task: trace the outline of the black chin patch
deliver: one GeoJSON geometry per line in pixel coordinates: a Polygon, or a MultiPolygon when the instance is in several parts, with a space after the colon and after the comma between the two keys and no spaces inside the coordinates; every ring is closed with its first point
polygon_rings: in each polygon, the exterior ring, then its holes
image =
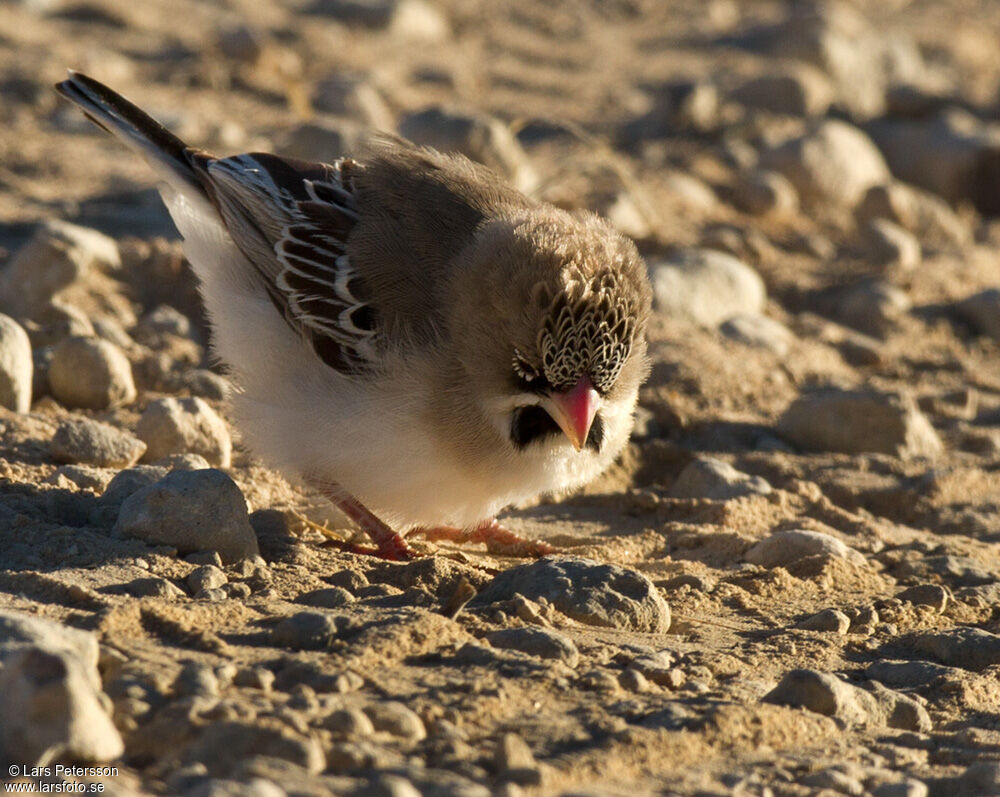
{"type": "MultiPolygon", "coordinates": [[[[538,405],[516,408],[512,415],[510,438],[513,444],[520,450],[534,443],[543,441],[551,436],[561,436],[563,432],[546,410],[538,405]]],[[[599,412],[594,418],[585,446],[596,453],[600,452],[604,437],[603,421],[599,412]]]]}

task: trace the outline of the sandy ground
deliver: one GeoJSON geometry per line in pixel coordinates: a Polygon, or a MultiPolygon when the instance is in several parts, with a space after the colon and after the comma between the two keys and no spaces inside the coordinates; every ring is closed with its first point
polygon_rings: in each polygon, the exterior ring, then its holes
{"type": "MultiPolygon", "coordinates": [[[[0,416],[0,609],[50,618],[97,635],[105,699],[125,746],[105,787],[123,793],[631,795],[998,794],[1000,782],[1000,301],[986,293],[979,312],[964,299],[1000,286],[1000,234],[988,184],[998,110],[1000,5],[980,0],[862,2],[829,6],[818,40],[807,26],[779,28],[803,4],[630,0],[563,2],[444,0],[433,5],[328,3],[367,10],[371,25],[351,24],[298,3],[26,0],[0,3],[0,262],[12,261],[45,218],[102,230],[121,246],[123,270],[80,277],[60,298],[91,319],[111,319],[141,344],[121,343],[137,376],[138,397],[120,409],[70,410],[41,388],[29,412],[0,416]],[[289,483],[236,443],[229,472],[250,505],[263,561],[224,566],[225,588],[195,598],[185,554],[117,535],[95,509],[117,466],[66,473],[49,444],[62,420],[87,416],[133,432],[147,405],[165,396],[199,394],[225,418],[225,401],[172,375],[212,366],[193,290],[147,168],[80,117],[49,89],[68,66],[88,72],[135,99],[191,143],[222,153],[263,149],[323,157],[323,145],[361,125],[393,127],[413,112],[437,104],[491,114],[519,136],[507,173],[550,202],[605,212],[637,241],[652,270],[694,247],[726,252],[762,277],[766,299],[741,282],[695,319],[662,301],[649,334],[652,369],[633,441],[617,465],[583,493],[513,509],[503,517],[511,528],[579,556],[643,573],[673,612],[669,630],[643,631],[632,618],[601,626],[574,619],[550,600],[475,602],[451,619],[442,612],[463,578],[482,589],[501,571],[529,563],[471,546],[426,546],[437,558],[397,567],[330,549],[292,513],[344,527],[318,496],[289,483]],[[879,142],[896,178],[921,184],[928,214],[858,211],[865,190],[892,182],[889,173],[855,176],[858,160],[821,162],[813,171],[863,181],[860,196],[772,153],[825,118],[846,120],[879,142]],[[338,617],[338,631],[321,643],[275,632],[282,621],[309,607],[305,594],[333,587],[348,591],[313,611],[338,617]],[[746,89],[750,79],[786,68],[785,54],[811,70],[788,99],[746,89]],[[193,331],[168,334],[138,320],[165,303],[186,314],[193,331]],[[749,177],[760,166],[788,177],[764,201],[766,208],[747,204],[749,177]],[[513,628],[545,630],[547,644],[522,653],[486,637],[513,628]],[[901,153],[877,125],[901,121],[926,134],[930,143],[901,153]],[[776,322],[752,339],[718,329],[731,314],[776,322]],[[817,393],[840,400],[859,389],[874,403],[787,411],[817,393]],[[896,222],[903,248],[873,242],[868,222],[879,215],[896,222]],[[939,133],[945,113],[964,114],[965,138],[939,133]],[[678,479],[692,463],[709,458],[710,474],[678,479]],[[309,123],[325,131],[316,144],[295,137],[309,123]],[[769,50],[753,32],[783,31],[769,50]],[[947,182],[967,167],[969,181],[947,182]]],[[[52,312],[21,310],[8,292],[3,310],[29,326],[37,354],[52,312]]]]}

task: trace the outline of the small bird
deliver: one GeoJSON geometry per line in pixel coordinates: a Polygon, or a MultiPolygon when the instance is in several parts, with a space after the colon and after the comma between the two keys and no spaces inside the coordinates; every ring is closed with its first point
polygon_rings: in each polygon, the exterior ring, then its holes
{"type": "Polygon", "coordinates": [[[221,158],[188,146],[132,103],[92,78],[73,71],[56,88],[98,125],[144,157],[162,180],[160,190],[198,279],[212,333],[214,354],[231,370],[234,419],[254,453],[321,491],[371,538],[376,548],[355,548],[392,560],[415,556],[401,531],[434,539],[477,540],[517,553],[545,554],[553,549],[521,538],[496,523],[496,513],[512,503],[581,486],[604,471],[627,443],[640,384],[647,371],[645,333],[652,297],[645,268],[634,244],[592,213],[569,213],[520,194],[483,166],[388,135],[373,136],[358,157],[317,164],[258,152],[221,158]]]}

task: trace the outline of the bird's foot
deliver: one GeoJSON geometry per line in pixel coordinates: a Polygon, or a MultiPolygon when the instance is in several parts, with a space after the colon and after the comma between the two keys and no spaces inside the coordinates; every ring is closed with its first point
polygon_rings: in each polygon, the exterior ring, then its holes
{"type": "Polygon", "coordinates": [[[527,539],[504,527],[497,520],[489,520],[469,529],[462,529],[448,526],[420,527],[410,531],[410,536],[420,536],[430,541],[479,542],[485,543],[489,552],[500,555],[540,557],[557,552],[556,548],[542,541],[527,539]]]}

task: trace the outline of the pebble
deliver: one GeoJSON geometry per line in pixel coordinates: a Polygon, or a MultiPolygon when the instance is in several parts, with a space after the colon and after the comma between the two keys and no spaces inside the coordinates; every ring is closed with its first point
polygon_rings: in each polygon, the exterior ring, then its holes
{"type": "Polygon", "coordinates": [[[185,555],[184,560],[189,563],[195,565],[211,565],[221,569],[222,561],[217,551],[209,550],[204,550],[185,555]]]}
{"type": "Polygon", "coordinates": [[[789,329],[779,322],[762,315],[736,315],[723,322],[719,329],[725,337],[750,347],[768,350],[781,358],[787,354],[791,343],[795,337],[789,329]]]}
{"type": "Polygon", "coordinates": [[[184,749],[181,759],[183,764],[202,763],[210,774],[217,777],[226,777],[238,771],[251,756],[264,755],[293,763],[311,775],[316,775],[324,769],[325,761],[322,749],[316,739],[298,732],[275,718],[258,718],[253,724],[239,721],[214,722],[205,726],[196,740],[184,749]]]}
{"type": "Polygon", "coordinates": [[[218,551],[223,562],[229,564],[259,553],[256,539],[250,523],[245,500],[239,488],[223,471],[208,469],[195,471],[172,471],[155,483],[138,489],[122,502],[114,529],[115,533],[138,538],[155,545],[169,545],[184,553],[210,549],[218,551]]]}
{"type": "Polygon", "coordinates": [[[24,413],[30,411],[33,383],[33,361],[32,346],[27,333],[16,321],[8,316],[0,314],[0,405],[15,412],[24,413]]]}
{"type": "Polygon", "coordinates": [[[649,579],[639,572],[614,565],[601,564],[579,557],[549,556],[532,563],[511,568],[497,575],[473,600],[474,604],[481,605],[510,600],[517,594],[534,601],[544,598],[559,611],[575,620],[586,624],[654,633],[665,633],[670,627],[670,608],[649,579]]]}
{"type": "Polygon", "coordinates": [[[355,596],[349,591],[341,587],[330,587],[303,593],[296,598],[297,603],[315,607],[335,609],[344,607],[356,601],[355,596]]]}
{"type": "Polygon", "coordinates": [[[137,395],[130,363],[120,349],[106,340],[92,338],[72,337],[64,340],[53,348],[48,371],[48,380],[52,396],[66,407],[100,410],[114,408],[131,404],[137,395]]]}
{"type": "Polygon", "coordinates": [[[828,789],[839,794],[855,795],[859,797],[865,793],[864,785],[858,780],[833,768],[829,768],[803,778],[800,783],[805,786],[820,789],[828,789]]]}
{"type": "Polygon", "coordinates": [[[388,733],[398,738],[414,743],[426,738],[427,734],[424,723],[418,715],[402,703],[394,701],[388,701],[367,704],[363,709],[376,731],[388,733]]]}
{"type": "Polygon", "coordinates": [[[265,42],[259,31],[245,24],[239,24],[222,27],[216,31],[216,45],[220,54],[226,58],[250,64],[256,63],[260,58],[264,50],[265,42]]]}
{"type": "Polygon", "coordinates": [[[561,661],[571,668],[575,667],[579,661],[579,653],[573,641],[564,635],[554,631],[532,627],[503,629],[489,634],[486,639],[496,648],[517,650],[541,658],[561,661]]]}
{"type": "Polygon", "coordinates": [[[980,671],[993,665],[1000,664],[1000,635],[976,628],[968,627],[959,627],[919,634],[912,640],[912,645],[916,650],[930,655],[946,665],[974,671],[980,671]]]}
{"type": "Polygon", "coordinates": [[[911,661],[892,661],[883,659],[871,663],[865,670],[865,675],[870,678],[892,687],[905,688],[911,689],[929,684],[938,679],[947,676],[954,676],[959,670],[931,662],[915,660],[911,661]]]}
{"type": "Polygon", "coordinates": [[[910,778],[908,778],[902,781],[894,783],[885,783],[875,787],[871,791],[872,797],[928,797],[929,793],[928,787],[924,782],[910,778]]]}
{"type": "Polygon", "coordinates": [[[801,629],[822,632],[830,632],[840,635],[846,635],[850,626],[850,618],[839,610],[828,608],[798,623],[796,627],[801,629]]]}
{"type": "Polygon", "coordinates": [[[650,687],[650,683],[646,676],[634,668],[629,667],[622,672],[619,676],[619,684],[622,688],[632,692],[641,693],[649,691],[650,687]]]}
{"type": "Polygon", "coordinates": [[[867,560],[860,552],[848,546],[840,540],[825,533],[806,530],[786,530],[773,533],[750,548],[744,555],[745,561],[767,568],[785,567],[807,557],[819,556],[842,559],[860,567],[867,566],[867,560]]]}
{"type": "Polygon", "coordinates": [[[771,486],[762,477],[748,475],[722,460],[706,457],[699,457],[686,466],[671,486],[668,494],[675,498],[699,498],[723,501],[754,495],[766,495],[772,492],[771,486]]]}
{"type": "Polygon", "coordinates": [[[763,281],[757,272],[732,255],[710,249],[687,248],[666,259],[650,262],[649,268],[654,294],[654,307],[660,313],[669,317],[690,320],[707,327],[714,327],[734,316],[761,314],[767,296],[763,281]]]}
{"type": "Polygon", "coordinates": [[[187,597],[185,593],[172,582],[167,579],[159,577],[145,577],[133,580],[121,586],[122,591],[134,597],[153,597],[171,600],[187,597]]]}
{"type": "Polygon", "coordinates": [[[106,424],[84,418],[64,420],[59,426],[50,443],[50,453],[56,461],[67,463],[79,463],[103,467],[126,468],[136,463],[147,448],[143,442],[127,432],[106,424]]]}
{"type": "Polygon", "coordinates": [[[364,74],[338,71],[319,81],[314,89],[311,100],[312,105],[317,111],[360,121],[368,127],[379,130],[392,130],[395,126],[394,117],[388,105],[380,92],[364,74]]]}
{"type": "Polygon", "coordinates": [[[457,152],[492,169],[505,176],[522,192],[529,193],[538,185],[538,175],[520,144],[507,126],[499,119],[476,112],[467,112],[436,106],[405,115],[399,123],[399,133],[414,142],[446,152],[457,152]]]}
{"type": "Polygon", "coordinates": [[[745,174],[736,182],[730,193],[730,199],[736,208],[744,212],[759,216],[772,216],[779,217],[790,216],[796,213],[799,207],[799,197],[794,185],[779,172],[765,170],[756,170],[745,174]]]}
{"type": "Polygon", "coordinates": [[[36,349],[54,345],[69,337],[91,337],[95,336],[95,330],[89,318],[80,311],[69,305],[61,306],[54,302],[49,306],[54,310],[58,307],[58,312],[65,316],[52,320],[45,318],[44,322],[36,321],[26,321],[25,326],[32,348],[36,349]]]}
{"type": "Polygon", "coordinates": [[[339,740],[351,740],[370,737],[377,731],[366,713],[357,708],[344,708],[333,711],[320,722],[320,726],[330,731],[333,738],[339,740]]]}
{"type": "Polygon", "coordinates": [[[860,201],[867,190],[874,185],[886,182],[890,177],[890,171],[877,146],[859,129],[841,120],[825,120],[804,135],[763,153],[760,166],[781,173],[793,184],[803,199],[853,209],[860,201]]]}
{"type": "Polygon", "coordinates": [[[873,280],[865,279],[859,283],[830,291],[825,296],[826,301],[820,301],[833,316],[845,325],[873,337],[884,338],[897,327],[900,321],[911,309],[911,301],[905,291],[883,280],[873,280]]]}
{"type": "Polygon", "coordinates": [[[173,690],[175,695],[214,698],[218,697],[220,693],[220,686],[218,678],[212,668],[207,664],[196,661],[186,661],[173,682],[173,690]]]}
{"type": "Polygon", "coordinates": [[[286,791],[271,781],[263,778],[252,778],[246,781],[220,778],[208,778],[192,788],[183,789],[184,793],[191,797],[286,797],[286,791]]]}
{"type": "Polygon", "coordinates": [[[211,564],[207,564],[198,567],[187,576],[186,581],[188,587],[192,594],[197,593],[202,590],[212,590],[220,588],[228,582],[226,574],[217,566],[211,564]]]}
{"type": "Polygon", "coordinates": [[[99,493],[104,491],[114,475],[112,470],[83,465],[63,465],[56,469],[46,481],[58,485],[65,480],[71,483],[80,489],[89,490],[99,493]]]}
{"type": "Polygon", "coordinates": [[[266,692],[271,690],[275,680],[275,676],[273,672],[267,668],[256,666],[249,666],[238,669],[233,679],[234,685],[240,687],[258,689],[266,692]]]}
{"type": "Polygon", "coordinates": [[[379,774],[370,791],[371,797],[422,797],[422,794],[412,782],[401,776],[388,774],[379,774]]]}
{"type": "Polygon", "coordinates": [[[971,764],[961,775],[945,780],[939,794],[949,794],[958,797],[994,797],[1000,794],[1000,762],[994,761],[982,761],[971,764]]]}
{"type": "Polygon", "coordinates": [[[896,224],[919,238],[923,243],[934,246],[962,247],[970,240],[971,231],[944,199],[897,180],[869,187],[854,211],[859,228],[876,219],[884,219],[896,224]]]}
{"type": "Polygon", "coordinates": [[[542,774],[529,746],[520,736],[514,733],[505,733],[500,739],[495,749],[494,762],[498,780],[505,782],[511,782],[525,786],[539,786],[542,779],[542,774]]]}
{"type": "Polygon", "coordinates": [[[914,235],[894,222],[879,217],[868,222],[863,229],[862,241],[866,258],[877,265],[885,267],[893,267],[901,271],[912,271],[920,265],[922,256],[920,243],[914,235]]]}
{"type": "Polygon", "coordinates": [[[747,108],[798,117],[821,116],[825,114],[834,98],[834,87],[824,73],[810,64],[793,63],[770,73],[752,78],[736,88],[732,93],[732,99],[747,108]]]}
{"type": "Polygon", "coordinates": [[[59,220],[47,220],[41,224],[29,242],[19,249],[0,272],[0,311],[23,317],[33,317],[49,303],[63,289],[84,277],[93,269],[115,274],[121,267],[121,258],[117,245],[113,239],[97,231],[59,220]]]}
{"type": "Polygon", "coordinates": [[[905,589],[896,595],[896,599],[909,602],[915,605],[925,605],[930,606],[939,613],[943,613],[948,606],[949,598],[949,591],[938,584],[922,584],[905,589]]]}
{"type": "Polygon", "coordinates": [[[270,635],[270,643],[275,646],[299,650],[325,650],[338,635],[343,624],[343,618],[319,612],[302,611],[285,618],[275,626],[270,635]]]}
{"type": "Polygon", "coordinates": [[[934,457],[942,451],[942,442],[926,417],[921,413],[908,393],[885,393],[866,390],[846,391],[832,389],[806,394],[794,401],[779,419],[777,429],[780,435],[795,445],[807,450],[849,453],[877,452],[903,457],[934,457]]]}
{"type": "Polygon", "coordinates": [[[955,304],[955,309],[959,316],[971,324],[978,333],[1000,341],[1000,288],[991,288],[974,294],[955,304]]]}
{"type": "Polygon", "coordinates": [[[231,391],[231,383],[224,377],[208,369],[186,369],[176,376],[176,386],[178,390],[187,390],[191,395],[211,400],[221,401],[227,398],[231,391]]]}
{"type": "Polygon", "coordinates": [[[193,453],[203,456],[211,465],[221,468],[229,468],[231,464],[232,443],[229,431],[225,423],[203,399],[195,397],[187,398],[168,397],[151,402],[141,416],[136,428],[136,434],[148,445],[144,460],[151,462],[173,454],[193,453]]]}
{"type": "Polygon", "coordinates": [[[810,711],[828,716],[833,716],[850,725],[868,726],[877,711],[876,699],[866,692],[830,674],[806,669],[797,669],[786,673],[777,686],[762,699],[766,702],[805,708],[810,711]]]}
{"type": "Polygon", "coordinates": [[[364,135],[363,126],[350,120],[321,119],[291,127],[275,139],[275,150],[287,156],[311,161],[332,162],[339,158],[356,151],[364,135]]]}
{"type": "Polygon", "coordinates": [[[190,319],[178,310],[169,305],[159,305],[141,318],[133,333],[134,339],[144,344],[155,340],[160,336],[167,334],[182,337],[189,337],[191,333],[191,324],[190,319]]]}

